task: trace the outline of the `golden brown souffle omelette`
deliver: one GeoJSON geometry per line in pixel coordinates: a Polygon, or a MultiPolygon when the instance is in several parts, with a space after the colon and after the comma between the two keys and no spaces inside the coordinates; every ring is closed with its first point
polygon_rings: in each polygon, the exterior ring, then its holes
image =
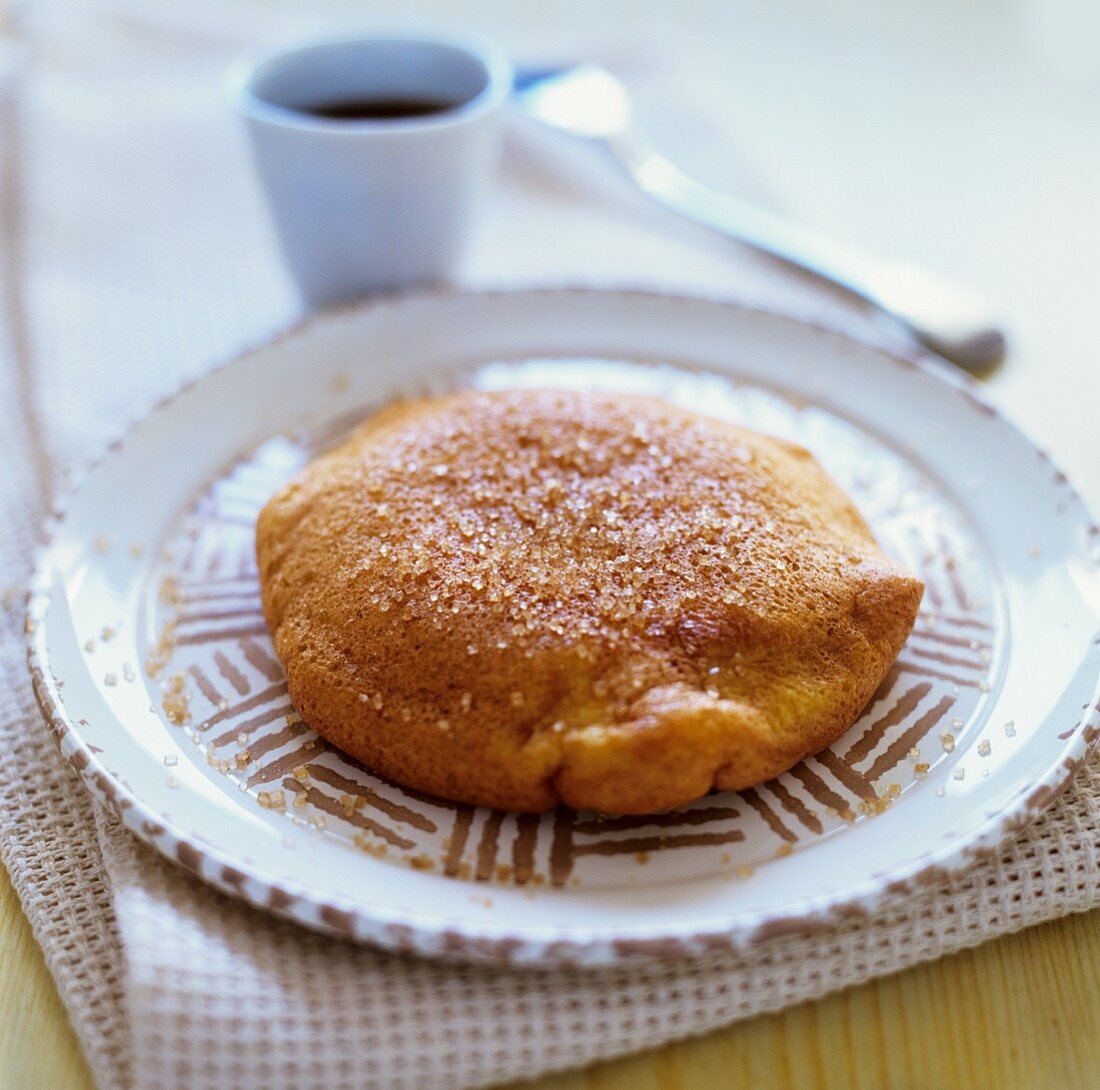
{"type": "Polygon", "coordinates": [[[646,397],[543,390],[468,393],[395,404],[369,420],[339,447],[312,462],[268,503],[258,519],[257,549],[264,610],[297,712],[325,739],[393,781],[449,799],[518,811],[541,811],[559,804],[617,814],[653,812],[688,802],[714,789],[743,789],[775,776],[834,741],[853,723],[889,668],[914,624],[924,586],[883,554],[854,506],[805,449],[646,397]]]}

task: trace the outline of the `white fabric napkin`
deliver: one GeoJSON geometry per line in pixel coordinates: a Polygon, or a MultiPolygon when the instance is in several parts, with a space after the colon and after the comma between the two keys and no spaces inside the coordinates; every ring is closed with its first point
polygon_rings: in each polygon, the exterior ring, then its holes
{"type": "MultiPolygon", "coordinates": [[[[1100,901],[1095,845],[1100,831],[1100,766],[1090,765],[1046,817],[969,876],[928,891],[873,919],[700,962],[630,966],[603,972],[513,970],[436,964],[353,946],[281,923],[212,892],[135,840],[91,802],[47,736],[24,677],[19,588],[52,485],[169,388],[291,319],[295,306],[217,79],[228,57],[247,38],[300,25],[301,18],[215,4],[190,4],[183,15],[157,4],[44,1],[16,14],[25,67],[0,109],[3,342],[0,409],[0,586],[4,586],[0,655],[0,849],[101,1087],[423,1090],[484,1086],[649,1047],[814,996],[1100,901]]],[[[735,295],[875,334],[871,323],[829,293],[726,242],[676,228],[639,201],[620,200],[594,164],[529,135],[512,138],[468,273],[469,282],[623,279],[735,295]]],[[[615,58],[641,88],[661,84],[664,71],[626,49],[615,58]]],[[[665,128],[708,142],[706,119],[687,110],[665,116],[665,128]]]]}

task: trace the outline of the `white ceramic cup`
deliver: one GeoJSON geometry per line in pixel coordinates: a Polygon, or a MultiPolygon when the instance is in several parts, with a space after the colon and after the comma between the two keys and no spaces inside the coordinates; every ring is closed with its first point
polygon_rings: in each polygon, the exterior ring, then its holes
{"type": "Polygon", "coordinates": [[[452,278],[469,237],[478,198],[492,171],[498,146],[499,113],[511,90],[512,69],[502,50],[483,40],[409,35],[349,37],[308,43],[240,58],[226,79],[230,99],[244,117],[254,160],[269,202],[285,258],[307,306],[321,306],[381,290],[452,278]],[[444,112],[384,119],[332,120],[307,111],[342,100],[435,100],[449,104],[444,112]]]}

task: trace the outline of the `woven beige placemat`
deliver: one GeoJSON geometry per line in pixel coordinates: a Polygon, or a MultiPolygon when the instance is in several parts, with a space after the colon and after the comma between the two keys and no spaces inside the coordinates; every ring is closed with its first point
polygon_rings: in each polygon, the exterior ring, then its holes
{"type": "MultiPolygon", "coordinates": [[[[228,25],[217,8],[189,4],[186,25],[149,5],[53,2],[23,12],[16,26],[27,47],[27,67],[17,85],[20,126],[6,100],[0,161],[5,316],[0,390],[0,587],[5,587],[0,638],[0,849],[101,1087],[455,1090],[566,1068],[682,1037],[867,979],[1097,902],[1100,765],[1088,766],[1054,808],[999,857],[946,887],[930,889],[887,914],[805,938],[780,938],[743,956],[581,973],[443,966],[350,946],[270,919],[195,884],[99,813],[53,748],[24,677],[19,593],[49,489],[159,393],[289,318],[294,308],[216,82],[225,60],[256,24],[242,7],[228,25]]],[[[588,186],[587,167],[560,167],[530,144],[513,143],[470,274],[476,280],[539,276],[588,278],[660,269],[662,284],[719,289],[856,326],[860,321],[823,293],[722,244],[668,234],[664,225],[588,186]]]]}

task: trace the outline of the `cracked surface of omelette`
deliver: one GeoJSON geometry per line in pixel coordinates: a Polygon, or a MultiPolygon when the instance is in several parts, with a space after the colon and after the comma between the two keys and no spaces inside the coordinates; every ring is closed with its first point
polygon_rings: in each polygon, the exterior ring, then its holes
{"type": "Polygon", "coordinates": [[[543,390],[468,393],[397,403],[373,417],[340,446],[316,459],[269,501],[258,520],[257,547],[264,610],[297,712],[325,739],[399,784],[463,802],[529,812],[564,805],[613,813],[643,813],[678,806],[716,789],[742,789],[773,777],[846,732],[882,680],[915,622],[923,585],[882,553],[855,507],[805,449],[647,397],[543,390]]]}

